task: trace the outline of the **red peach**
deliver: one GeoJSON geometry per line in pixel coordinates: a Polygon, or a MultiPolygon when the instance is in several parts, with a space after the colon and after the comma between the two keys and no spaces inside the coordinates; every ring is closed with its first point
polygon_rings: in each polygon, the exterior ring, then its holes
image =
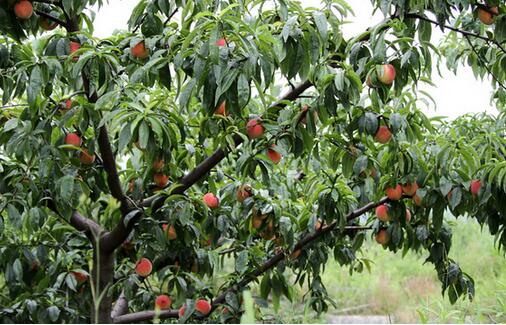
{"type": "Polygon", "coordinates": [[[413,197],[413,201],[415,205],[420,206],[422,205],[422,201],[421,197],[416,194],[413,197]]]}
{"type": "Polygon", "coordinates": [[[406,184],[402,185],[402,190],[404,194],[411,196],[415,195],[418,188],[416,181],[410,184],[406,184]]]}
{"type": "Polygon", "coordinates": [[[478,179],[473,179],[470,185],[470,190],[472,195],[475,196],[478,194],[481,187],[481,181],[478,179]]]}
{"type": "Polygon", "coordinates": [[[169,240],[173,240],[177,238],[177,233],[173,225],[168,226],[167,224],[163,224],[162,226],[163,230],[167,235],[169,239],[169,240]]]}
{"type": "Polygon", "coordinates": [[[96,158],[95,154],[91,155],[89,153],[87,149],[82,149],[80,153],[79,158],[80,162],[85,165],[89,165],[93,164],[96,158]]]}
{"type": "Polygon", "coordinates": [[[270,148],[274,148],[277,146],[274,144],[273,143],[269,149],[268,148],[267,154],[268,158],[275,164],[277,164],[281,161],[282,155],[278,152],[276,150],[270,148]]]}
{"type": "Polygon", "coordinates": [[[395,78],[396,74],[396,72],[394,66],[390,64],[386,64],[382,66],[382,70],[378,74],[378,80],[384,84],[387,85],[391,85],[395,78]]]}
{"type": "Polygon", "coordinates": [[[258,138],[262,136],[264,132],[264,128],[261,123],[259,119],[252,119],[250,120],[249,120],[246,126],[248,135],[251,139],[258,138]]]}
{"type": "Polygon", "coordinates": [[[386,229],[380,229],[376,235],[375,238],[376,240],[379,244],[384,245],[388,243],[390,238],[389,237],[388,233],[387,233],[386,229]]]}
{"type": "Polygon", "coordinates": [[[198,301],[197,299],[195,306],[195,310],[199,312],[204,315],[208,315],[211,310],[211,306],[209,302],[208,301],[203,299],[199,299],[198,301]]]}
{"type": "Polygon", "coordinates": [[[152,269],[152,264],[150,260],[146,258],[142,257],[137,263],[135,269],[137,274],[142,277],[146,277],[151,273],[152,269]]]}
{"type": "Polygon", "coordinates": [[[402,195],[402,190],[401,185],[397,184],[394,188],[386,188],[385,192],[389,199],[396,201],[397,200],[401,199],[402,195]]]}
{"type": "Polygon", "coordinates": [[[165,295],[160,295],[156,298],[155,303],[155,308],[157,308],[163,310],[169,309],[172,303],[171,299],[169,296],[165,295]]]}
{"type": "Polygon", "coordinates": [[[70,133],[66,135],[65,139],[65,143],[69,145],[72,145],[78,147],[81,145],[81,140],[79,136],[75,133],[70,133]]]}
{"type": "Polygon", "coordinates": [[[206,193],[203,197],[203,201],[209,208],[214,209],[218,207],[219,205],[219,199],[212,193],[206,193]]]}
{"type": "Polygon", "coordinates": [[[144,41],[141,41],[131,48],[131,53],[133,57],[142,59],[146,58],[149,54],[148,50],[145,48],[145,44],[144,41]]]}
{"type": "Polygon", "coordinates": [[[163,188],[167,185],[170,177],[162,173],[156,173],[154,176],[154,181],[159,188],[163,188]]]}
{"type": "Polygon", "coordinates": [[[377,131],[374,138],[376,141],[382,144],[389,142],[392,136],[392,134],[387,126],[380,126],[377,131]]]}
{"type": "Polygon", "coordinates": [[[28,19],[32,16],[33,12],[33,7],[30,1],[24,0],[22,0],[15,4],[14,8],[14,12],[17,18],[24,20],[28,19]]]}
{"type": "Polygon", "coordinates": [[[223,38],[221,38],[217,40],[216,43],[217,46],[222,47],[226,45],[226,40],[223,38]]]}
{"type": "Polygon", "coordinates": [[[185,307],[184,305],[179,309],[178,314],[179,318],[183,317],[185,312],[185,307]]]}
{"type": "Polygon", "coordinates": [[[252,196],[252,189],[250,185],[246,184],[242,185],[237,188],[236,196],[238,201],[242,203],[247,198],[251,196],[252,196]]]}
{"type": "Polygon", "coordinates": [[[491,7],[487,9],[481,8],[478,9],[478,17],[482,23],[486,25],[490,25],[494,23],[495,21],[495,16],[499,13],[497,7],[491,7]]]}
{"type": "Polygon", "coordinates": [[[157,171],[162,169],[163,168],[165,164],[163,159],[159,158],[157,158],[153,163],[152,168],[153,166],[153,169],[157,171]]]}
{"type": "MultiPolygon", "coordinates": [[[[80,43],[73,41],[71,41],[70,44],[70,54],[74,53],[75,52],[80,49],[81,45],[80,43]]],[[[78,61],[78,56],[74,56],[73,59],[74,62],[78,61]]]]}
{"type": "Polygon", "coordinates": [[[385,222],[390,221],[390,217],[388,214],[388,206],[384,204],[377,206],[376,209],[376,215],[379,220],[383,222],[385,222]]]}

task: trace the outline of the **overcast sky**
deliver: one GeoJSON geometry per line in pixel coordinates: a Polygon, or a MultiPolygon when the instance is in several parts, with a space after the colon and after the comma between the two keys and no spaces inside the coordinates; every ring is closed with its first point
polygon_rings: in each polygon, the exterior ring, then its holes
{"type": "MultiPolygon", "coordinates": [[[[459,68],[457,77],[443,66],[441,70],[443,74],[442,78],[433,72],[433,82],[437,87],[425,87],[421,88],[431,93],[438,107],[423,111],[430,116],[438,115],[447,116],[451,118],[467,113],[478,112],[486,110],[492,113],[497,112],[490,104],[491,86],[488,80],[482,81],[476,80],[470,68],[464,67],[459,68]]],[[[128,19],[138,0],[114,0],[109,4],[104,6],[97,13],[95,21],[95,36],[106,37],[112,34],[115,29],[126,29],[128,19]]],[[[372,7],[369,0],[349,0],[347,3],[351,4],[355,13],[355,17],[349,17],[351,23],[344,26],[343,31],[345,37],[350,37],[358,34],[383,19],[382,13],[377,13],[372,17],[372,7]]],[[[319,0],[303,0],[304,5],[318,7],[319,0]]],[[[438,28],[433,30],[433,44],[442,34],[438,28]]]]}

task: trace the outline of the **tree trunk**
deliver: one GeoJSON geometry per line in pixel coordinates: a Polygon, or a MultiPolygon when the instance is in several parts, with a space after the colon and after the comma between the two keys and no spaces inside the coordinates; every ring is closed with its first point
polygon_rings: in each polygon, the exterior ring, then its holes
{"type": "Polygon", "coordinates": [[[94,304],[91,313],[93,323],[112,323],[111,313],[112,307],[112,294],[103,291],[108,291],[113,283],[114,267],[114,253],[105,252],[95,246],[94,251],[94,262],[92,274],[92,285],[94,286],[96,294],[94,304]]]}

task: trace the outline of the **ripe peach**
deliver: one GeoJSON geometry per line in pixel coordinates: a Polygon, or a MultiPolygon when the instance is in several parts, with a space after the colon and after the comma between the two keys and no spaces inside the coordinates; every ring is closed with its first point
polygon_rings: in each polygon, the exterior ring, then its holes
{"type": "Polygon", "coordinates": [[[146,58],[149,54],[148,50],[145,48],[145,44],[144,41],[141,41],[131,48],[131,53],[133,57],[142,59],[146,58]]]}
{"type": "Polygon", "coordinates": [[[382,144],[389,142],[392,136],[392,134],[387,126],[380,126],[377,131],[374,137],[374,139],[378,142],[382,144]]]}
{"type": "Polygon", "coordinates": [[[388,214],[388,206],[384,204],[377,206],[376,209],[376,215],[379,220],[383,222],[385,222],[390,221],[390,217],[388,214]]]}
{"type": "Polygon", "coordinates": [[[221,38],[217,40],[216,43],[217,46],[222,47],[226,45],[226,40],[223,38],[221,38]]]}
{"type": "Polygon", "coordinates": [[[137,263],[135,269],[137,274],[142,277],[146,277],[151,273],[152,269],[152,264],[150,260],[146,258],[142,257],[137,263]]]}
{"type": "Polygon", "coordinates": [[[413,197],[413,201],[415,205],[420,206],[422,205],[422,198],[416,194],[413,197]]]}
{"type": "Polygon", "coordinates": [[[88,277],[87,275],[80,272],[75,271],[71,271],[71,273],[74,277],[76,280],[78,284],[80,284],[87,281],[88,277]]]}
{"type": "Polygon", "coordinates": [[[264,132],[264,128],[261,123],[262,122],[258,119],[253,119],[249,120],[246,126],[248,135],[251,139],[258,138],[262,136],[264,132]]]}
{"type": "Polygon", "coordinates": [[[173,240],[177,238],[177,233],[173,225],[168,226],[167,224],[163,224],[162,226],[163,230],[167,235],[169,239],[169,240],[173,240]]]}
{"type": "Polygon", "coordinates": [[[65,102],[65,107],[67,110],[71,109],[72,105],[73,104],[71,99],[67,99],[65,102]]]}
{"type": "Polygon", "coordinates": [[[378,243],[382,245],[384,245],[388,243],[390,239],[386,229],[380,229],[376,235],[375,238],[378,243]]]}
{"type": "Polygon", "coordinates": [[[33,7],[30,1],[24,0],[22,0],[15,4],[14,8],[14,12],[16,16],[16,17],[22,20],[26,20],[30,18],[32,16],[33,12],[33,7]]]}
{"type": "Polygon", "coordinates": [[[209,192],[210,193],[206,193],[203,197],[203,201],[209,208],[214,209],[218,207],[219,205],[219,200],[214,194],[209,192]]]}
{"type": "Polygon", "coordinates": [[[269,149],[268,148],[267,154],[268,158],[275,164],[278,164],[280,161],[282,157],[282,155],[278,152],[276,150],[270,148],[274,148],[277,146],[274,144],[273,143],[269,149]]]}
{"type": "Polygon", "coordinates": [[[261,227],[263,223],[263,219],[260,216],[256,215],[255,214],[252,218],[252,227],[256,229],[262,228],[261,227]]]}
{"type": "MultiPolygon", "coordinates": [[[[305,126],[307,123],[307,114],[309,110],[309,106],[308,105],[304,105],[303,107],[302,114],[300,119],[301,123],[303,123],[305,126]]],[[[317,111],[313,111],[313,117],[315,121],[318,117],[318,115],[317,111]]]]}
{"type": "Polygon", "coordinates": [[[214,114],[219,115],[225,116],[227,115],[226,112],[225,107],[226,109],[226,101],[223,101],[216,109],[214,113],[214,114]]]}
{"type": "Polygon", "coordinates": [[[161,170],[164,166],[165,164],[163,159],[159,158],[157,158],[153,163],[152,168],[153,166],[153,169],[157,171],[161,170]]]}
{"type": "Polygon", "coordinates": [[[238,201],[242,203],[247,198],[252,196],[253,195],[251,186],[247,184],[246,184],[239,186],[237,189],[236,196],[238,201]]]}
{"type": "Polygon", "coordinates": [[[91,155],[89,153],[87,149],[82,149],[80,153],[79,158],[80,162],[85,165],[89,165],[93,164],[96,158],[95,154],[91,155]]]}
{"type": "Polygon", "coordinates": [[[321,229],[323,225],[322,221],[318,219],[315,224],[314,226],[316,231],[320,230],[321,229]]]}
{"type": "Polygon", "coordinates": [[[496,16],[499,12],[498,11],[498,7],[491,7],[487,9],[481,8],[478,9],[478,17],[482,23],[486,25],[490,25],[494,23],[495,21],[495,14],[496,16]]]}
{"type": "Polygon", "coordinates": [[[402,192],[407,195],[411,196],[415,195],[418,188],[416,181],[410,184],[406,184],[402,185],[402,192]]]}
{"type": "Polygon", "coordinates": [[[58,24],[44,17],[39,17],[38,23],[41,28],[47,31],[50,31],[56,28],[58,24]]]}
{"type": "Polygon", "coordinates": [[[178,312],[178,314],[179,318],[183,317],[185,312],[185,305],[181,306],[178,312]]]}
{"type": "Polygon", "coordinates": [[[390,64],[385,64],[384,66],[383,64],[381,71],[378,72],[378,80],[384,84],[387,85],[391,85],[395,78],[396,74],[396,72],[394,66],[390,64]]]}
{"type": "Polygon", "coordinates": [[[172,303],[171,299],[169,296],[165,295],[160,295],[156,298],[155,303],[155,308],[163,310],[169,309],[172,303]]]}
{"type": "Polygon", "coordinates": [[[395,187],[391,188],[386,188],[385,193],[386,191],[386,194],[390,199],[395,201],[401,199],[402,195],[402,189],[401,185],[397,184],[395,187]]]}
{"type": "Polygon", "coordinates": [[[481,181],[478,179],[474,179],[473,181],[472,179],[470,186],[470,190],[472,195],[475,196],[478,194],[481,187],[481,181]]]}
{"type": "Polygon", "coordinates": [[[167,185],[170,177],[162,173],[156,173],[154,176],[154,181],[156,185],[160,188],[163,188],[167,185]]]}
{"type": "Polygon", "coordinates": [[[72,145],[78,147],[81,145],[81,140],[79,136],[75,133],[70,133],[66,135],[65,139],[65,143],[69,145],[72,145]]]}
{"type": "Polygon", "coordinates": [[[195,310],[199,312],[204,315],[208,315],[211,310],[211,306],[209,302],[208,301],[203,299],[199,299],[198,301],[197,299],[195,306],[195,310]]]}
{"type": "MultiPolygon", "coordinates": [[[[74,53],[75,52],[80,49],[81,45],[80,43],[73,41],[71,41],[70,44],[70,54],[74,53]]],[[[74,62],[78,61],[78,56],[74,56],[73,59],[74,62]]]]}

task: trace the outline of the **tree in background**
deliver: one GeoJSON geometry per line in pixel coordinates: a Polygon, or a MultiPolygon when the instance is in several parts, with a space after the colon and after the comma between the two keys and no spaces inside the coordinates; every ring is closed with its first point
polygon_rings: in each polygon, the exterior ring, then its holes
{"type": "Polygon", "coordinates": [[[477,77],[491,77],[494,88],[492,101],[501,111],[505,104],[506,6],[497,0],[372,1],[376,10],[381,10],[386,19],[353,38],[345,38],[340,30],[353,8],[352,2],[323,0],[318,8],[305,8],[302,1],[141,0],[132,12],[127,30],[102,40],[93,36],[93,14],[87,9],[104,5],[102,0],[7,0],[0,3],[0,85],[2,100],[0,139],[0,319],[4,322],[131,322],[178,318],[180,322],[205,321],[237,322],[242,315],[242,291],[259,282],[258,304],[266,304],[269,295],[276,309],[282,296],[293,299],[292,273],[296,284],[308,288],[305,303],[318,312],[326,312],[331,301],[319,276],[330,256],[355,273],[371,266],[361,247],[369,236],[390,251],[420,251],[432,263],[451,302],[475,295],[473,280],[448,256],[453,232],[442,217],[447,208],[455,215],[475,218],[496,236],[499,248],[506,244],[506,116],[503,110],[496,117],[480,114],[449,121],[424,116],[419,109],[431,100],[429,94],[418,90],[418,83],[430,83],[432,71],[445,61],[455,72],[459,64],[469,64],[477,77]],[[431,32],[439,27],[447,36],[439,47],[431,43],[431,32]],[[232,265],[231,274],[224,275],[224,260],[232,265]]]}

